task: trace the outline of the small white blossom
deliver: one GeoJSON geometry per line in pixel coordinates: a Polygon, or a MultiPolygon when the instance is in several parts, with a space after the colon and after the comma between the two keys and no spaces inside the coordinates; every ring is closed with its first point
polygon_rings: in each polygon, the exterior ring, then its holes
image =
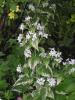
{"type": "Polygon", "coordinates": [[[25,21],[30,21],[31,17],[30,16],[26,16],[28,17],[25,17],[25,21]]]}
{"type": "Polygon", "coordinates": [[[68,59],[70,58],[66,59],[66,62],[63,62],[63,65],[70,64],[70,65],[74,65],[75,63],[75,59],[68,59]]]}
{"type": "Polygon", "coordinates": [[[75,68],[71,68],[69,71],[69,74],[71,74],[75,72],[75,68]]]}
{"type": "Polygon", "coordinates": [[[66,65],[68,63],[64,62],[63,61],[63,65],[66,65]]]}
{"type": "Polygon", "coordinates": [[[0,100],[2,100],[1,97],[0,100]]]}
{"type": "Polygon", "coordinates": [[[41,36],[43,36],[43,31],[39,31],[38,35],[39,34],[41,36]]]}
{"type": "Polygon", "coordinates": [[[19,35],[17,39],[20,44],[23,38],[23,34],[19,34],[19,35]]]}
{"type": "Polygon", "coordinates": [[[36,10],[34,9],[36,8],[32,5],[34,4],[29,4],[29,9],[32,11],[36,10]]]}
{"type": "Polygon", "coordinates": [[[22,70],[21,65],[18,65],[17,69],[15,70],[20,73],[22,72],[22,70]]]}
{"type": "Polygon", "coordinates": [[[38,32],[39,36],[46,38],[48,38],[48,34],[47,34],[42,31],[40,31],[38,32]]]}
{"type": "Polygon", "coordinates": [[[38,78],[36,82],[36,83],[40,85],[44,85],[45,79],[43,78],[38,78]]]}
{"type": "Polygon", "coordinates": [[[54,48],[50,48],[52,49],[50,50],[49,55],[53,57],[55,61],[57,61],[59,63],[62,61],[61,52],[57,51],[56,52],[54,48]]]}
{"type": "Polygon", "coordinates": [[[58,58],[61,56],[61,52],[56,52],[55,57],[58,58]]]}
{"type": "Polygon", "coordinates": [[[69,62],[69,64],[73,64],[71,65],[75,64],[75,59],[71,59],[69,62]]]}
{"type": "Polygon", "coordinates": [[[29,33],[26,34],[26,38],[28,41],[31,37],[29,33]]]}
{"type": "Polygon", "coordinates": [[[35,41],[37,38],[36,33],[34,33],[32,37],[32,41],[35,41]]]}
{"type": "Polygon", "coordinates": [[[24,55],[26,58],[31,57],[31,52],[29,48],[26,48],[24,52],[24,55]]]}
{"type": "Polygon", "coordinates": [[[56,52],[54,48],[51,48],[50,53],[49,52],[50,56],[55,57],[56,53],[56,52]]]}
{"type": "Polygon", "coordinates": [[[39,22],[37,25],[37,30],[42,31],[44,30],[44,26],[42,26],[39,22]]]}
{"type": "Polygon", "coordinates": [[[22,22],[19,28],[21,31],[22,29],[22,33],[25,28],[25,26],[22,22]]]}
{"type": "Polygon", "coordinates": [[[47,81],[51,87],[54,87],[56,84],[56,79],[51,77],[52,78],[47,78],[47,81]]]}
{"type": "Polygon", "coordinates": [[[43,37],[48,38],[48,34],[45,33],[44,32],[43,37]]]}

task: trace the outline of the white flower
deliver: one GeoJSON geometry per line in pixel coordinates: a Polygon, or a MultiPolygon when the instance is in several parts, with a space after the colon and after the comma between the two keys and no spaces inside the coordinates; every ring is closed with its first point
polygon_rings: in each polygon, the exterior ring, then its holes
{"type": "Polygon", "coordinates": [[[36,82],[36,83],[40,85],[44,85],[45,79],[43,78],[38,78],[36,82]]]}
{"type": "Polygon", "coordinates": [[[54,48],[51,48],[50,53],[49,52],[50,56],[55,57],[56,53],[56,52],[54,48]]]}
{"type": "Polygon", "coordinates": [[[26,35],[26,39],[29,40],[31,36],[30,35],[28,32],[26,35]]]}
{"type": "Polygon", "coordinates": [[[53,48],[51,48],[49,55],[50,53],[50,57],[51,55],[54,59],[54,60],[58,62],[59,63],[62,61],[61,52],[54,51],[56,50],[53,48]]]}
{"type": "Polygon", "coordinates": [[[26,58],[31,57],[31,52],[29,48],[30,47],[27,47],[24,52],[24,55],[26,58]]]}
{"type": "Polygon", "coordinates": [[[71,68],[69,71],[69,74],[71,74],[75,72],[75,68],[71,68]]]}
{"type": "Polygon", "coordinates": [[[36,10],[34,9],[36,8],[32,5],[34,4],[29,4],[29,9],[32,11],[36,10]]]}
{"type": "Polygon", "coordinates": [[[42,25],[39,23],[37,25],[37,30],[42,31],[44,30],[44,26],[40,26],[42,25]]]}
{"type": "Polygon", "coordinates": [[[39,31],[38,33],[40,37],[41,36],[47,38],[48,38],[48,34],[44,33],[43,31],[39,31]]]}
{"type": "Polygon", "coordinates": [[[44,32],[43,37],[48,38],[48,34],[45,33],[44,32]]]}
{"type": "Polygon", "coordinates": [[[19,28],[21,31],[22,29],[22,33],[25,28],[25,26],[22,22],[19,28]]]}
{"type": "Polygon", "coordinates": [[[66,62],[63,62],[63,65],[69,64],[74,65],[75,63],[75,59],[68,59],[70,58],[66,59],[66,62]]]}
{"type": "Polygon", "coordinates": [[[62,56],[61,55],[61,52],[57,52],[55,56],[58,57],[62,56]]]}
{"type": "Polygon", "coordinates": [[[39,34],[41,36],[43,36],[43,31],[39,31],[38,35],[39,34]]]}
{"type": "Polygon", "coordinates": [[[63,62],[63,65],[66,65],[67,63],[68,62],[63,62]]]}
{"type": "Polygon", "coordinates": [[[0,100],[2,100],[1,97],[0,100]]]}
{"type": "Polygon", "coordinates": [[[21,65],[18,65],[17,69],[15,70],[20,73],[22,72],[22,70],[21,65]]]}
{"type": "Polygon", "coordinates": [[[73,64],[71,65],[75,64],[75,59],[71,59],[69,62],[69,64],[73,64]]]}
{"type": "Polygon", "coordinates": [[[35,41],[37,38],[36,33],[34,33],[32,37],[32,41],[35,41]]]}
{"type": "Polygon", "coordinates": [[[56,84],[56,79],[51,77],[52,78],[47,78],[47,81],[51,87],[54,87],[56,84]]]}
{"type": "Polygon", "coordinates": [[[23,38],[23,34],[19,34],[18,39],[17,39],[20,44],[23,38]]]}
{"type": "Polygon", "coordinates": [[[49,54],[51,55],[49,56],[52,56],[56,62],[57,61],[59,63],[62,61],[61,52],[57,51],[56,52],[54,48],[51,48],[51,50],[49,54]]]}
{"type": "Polygon", "coordinates": [[[31,17],[30,16],[26,16],[28,17],[25,17],[25,21],[30,21],[31,17]]]}

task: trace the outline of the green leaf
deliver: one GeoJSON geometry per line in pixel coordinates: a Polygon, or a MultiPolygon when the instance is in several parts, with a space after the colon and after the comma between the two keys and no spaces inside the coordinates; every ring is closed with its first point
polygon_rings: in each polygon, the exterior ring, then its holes
{"type": "Polygon", "coordinates": [[[2,7],[3,3],[5,0],[0,0],[0,7],[2,7]]]}
{"type": "Polygon", "coordinates": [[[6,93],[4,94],[6,99],[9,100],[13,98],[13,96],[12,92],[8,90],[9,91],[4,92],[6,93]]]}
{"type": "Polygon", "coordinates": [[[68,100],[75,100],[75,92],[71,93],[68,97],[68,100]]]}
{"type": "Polygon", "coordinates": [[[34,92],[36,92],[34,96],[34,99],[32,100],[46,100],[46,88],[42,87],[44,88],[42,88],[38,90],[34,92]]]}
{"type": "Polygon", "coordinates": [[[47,97],[52,98],[50,99],[54,99],[54,94],[50,87],[47,87],[47,97]]]}
{"type": "Polygon", "coordinates": [[[32,94],[26,94],[28,95],[24,94],[23,95],[23,100],[33,100],[32,96],[30,95],[32,94]]]}
{"type": "Polygon", "coordinates": [[[32,47],[36,49],[37,51],[38,49],[39,40],[38,39],[33,42],[33,40],[31,43],[32,47]]]}
{"type": "Polygon", "coordinates": [[[12,10],[16,10],[16,3],[15,2],[11,2],[10,5],[10,9],[12,10]]]}
{"type": "MultiPolygon", "coordinates": [[[[61,95],[56,95],[56,100],[67,100],[66,97],[67,96],[61,95]]],[[[69,100],[69,99],[68,98],[68,100],[69,100]]],[[[72,99],[71,98],[71,100],[72,100],[72,99]]]]}
{"type": "Polygon", "coordinates": [[[5,90],[6,89],[8,85],[5,80],[0,80],[0,90],[5,90]]]}
{"type": "Polygon", "coordinates": [[[67,77],[69,78],[64,79],[64,81],[60,82],[62,83],[57,86],[57,90],[61,92],[61,91],[68,92],[66,93],[70,92],[75,91],[75,87],[74,89],[75,85],[74,87],[75,83],[75,79],[71,77],[67,77]]]}

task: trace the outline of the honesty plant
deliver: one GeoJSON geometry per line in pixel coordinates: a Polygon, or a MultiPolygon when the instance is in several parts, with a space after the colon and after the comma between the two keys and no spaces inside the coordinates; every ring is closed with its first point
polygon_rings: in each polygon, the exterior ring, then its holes
{"type": "Polygon", "coordinates": [[[48,35],[45,31],[45,26],[40,23],[39,23],[38,19],[36,22],[32,22],[32,17],[28,16],[25,19],[25,20],[20,26],[21,33],[19,34],[18,39],[17,38],[20,48],[23,48],[24,60],[25,58],[24,64],[20,65],[19,64],[16,70],[19,75],[17,81],[15,82],[13,86],[12,91],[16,91],[20,93],[23,93],[23,99],[26,100],[31,100],[32,97],[32,100],[40,100],[44,99],[45,100],[50,99],[48,100],[57,98],[56,94],[57,95],[59,95],[61,94],[62,96],[67,94],[69,92],[65,91],[62,91],[61,89],[60,93],[58,87],[63,83],[61,82],[65,81],[65,77],[66,79],[73,71],[74,73],[74,69],[73,68],[67,71],[66,73],[67,66],[70,66],[67,64],[71,64],[72,61],[74,65],[74,60],[68,61],[70,60],[66,60],[70,63],[64,62],[63,63],[62,53],[60,51],[56,51],[55,48],[48,48],[47,52],[42,45],[41,47],[41,42],[42,40],[46,41],[48,39],[48,35]],[[25,30],[27,27],[28,31],[26,32],[24,32],[24,28],[25,30]],[[30,96],[30,99],[27,98],[30,96]],[[66,74],[66,78],[65,76],[66,74]]]}
{"type": "MultiPolygon", "coordinates": [[[[71,57],[67,59],[65,50],[64,49],[62,53],[60,48],[64,47],[68,47],[71,46],[71,49],[75,47],[74,44],[74,35],[75,31],[74,30],[75,17],[74,10],[75,2],[74,0],[70,1],[66,0],[0,0],[0,31],[1,29],[0,36],[0,65],[0,100],[16,100],[14,99],[21,100],[71,100],[75,100],[75,60],[73,56],[71,60],[71,57]],[[66,59],[64,60],[63,54],[65,55],[66,59]],[[71,11],[69,10],[71,7],[71,11]]],[[[69,53],[68,56],[70,56],[69,53]]]]}

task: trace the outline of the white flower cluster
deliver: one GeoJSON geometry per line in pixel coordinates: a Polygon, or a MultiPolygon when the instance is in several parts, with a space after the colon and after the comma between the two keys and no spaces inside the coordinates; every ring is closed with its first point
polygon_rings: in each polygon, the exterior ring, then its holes
{"type": "Polygon", "coordinates": [[[40,85],[44,85],[45,79],[43,78],[38,78],[36,82],[36,83],[40,85]]]}
{"type": "Polygon", "coordinates": [[[51,87],[57,86],[56,85],[56,79],[52,77],[51,78],[47,78],[47,81],[51,87]]]}
{"type": "Polygon", "coordinates": [[[50,50],[49,55],[53,57],[55,61],[57,61],[59,63],[62,61],[61,52],[56,51],[54,48],[50,48],[50,50]]]}
{"type": "Polygon", "coordinates": [[[20,45],[21,47],[22,45],[23,34],[19,34],[18,39],[17,37],[18,42],[20,45]]]}
{"type": "Polygon", "coordinates": [[[48,38],[48,33],[47,35],[44,31],[44,26],[37,22],[33,24],[35,25],[38,32],[38,35],[45,38],[48,38]]]}
{"type": "Polygon", "coordinates": [[[27,58],[31,57],[31,52],[28,46],[24,51],[24,56],[27,58]]]}
{"type": "Polygon", "coordinates": [[[31,17],[30,16],[26,16],[28,17],[25,17],[25,22],[26,22],[30,21],[31,17]]]}
{"type": "Polygon", "coordinates": [[[66,59],[66,62],[63,62],[63,65],[70,64],[70,65],[74,65],[75,63],[75,59],[68,59],[70,58],[66,59]]]}
{"type": "Polygon", "coordinates": [[[20,72],[21,74],[22,70],[21,64],[19,64],[16,70],[19,74],[20,72]]]}
{"type": "MultiPolygon", "coordinates": [[[[26,34],[26,42],[31,39],[34,43],[35,39],[36,41],[39,36],[46,38],[48,38],[48,33],[47,35],[44,31],[44,25],[43,27],[40,23],[36,22],[33,24],[36,29],[37,29],[37,32],[28,31],[26,34]]],[[[23,34],[19,34],[18,39],[17,39],[20,44],[20,46],[23,46],[22,40],[23,38],[23,34]]],[[[19,28],[22,32],[24,31],[25,27],[26,26],[22,23],[19,28]]],[[[31,17],[30,16],[26,16],[28,17],[25,17],[25,22],[26,22],[30,21],[31,17]]]]}
{"type": "Polygon", "coordinates": [[[44,31],[44,25],[43,27],[40,23],[36,22],[33,24],[36,28],[37,30],[37,32],[28,31],[26,35],[26,40],[29,41],[27,40],[32,39],[33,43],[38,37],[38,36],[45,37],[43,38],[48,38],[48,33],[47,35],[44,31]]]}
{"type": "Polygon", "coordinates": [[[28,33],[27,31],[26,38],[27,42],[29,39],[32,39],[33,43],[37,38],[37,34],[30,31],[28,33]]]}
{"type": "MultiPolygon", "coordinates": [[[[57,82],[55,78],[51,77],[49,77],[48,76],[47,81],[50,87],[52,87],[56,86],[57,82]]],[[[41,86],[44,85],[44,84],[46,80],[42,77],[40,78],[38,78],[36,82],[38,84],[41,86]]]]}

